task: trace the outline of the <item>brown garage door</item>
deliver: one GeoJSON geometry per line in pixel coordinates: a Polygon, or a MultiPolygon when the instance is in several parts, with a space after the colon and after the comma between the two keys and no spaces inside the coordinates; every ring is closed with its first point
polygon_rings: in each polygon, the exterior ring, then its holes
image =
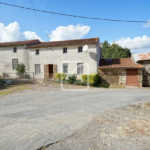
{"type": "Polygon", "coordinates": [[[127,72],[127,86],[138,86],[138,69],[128,69],[127,72]]]}

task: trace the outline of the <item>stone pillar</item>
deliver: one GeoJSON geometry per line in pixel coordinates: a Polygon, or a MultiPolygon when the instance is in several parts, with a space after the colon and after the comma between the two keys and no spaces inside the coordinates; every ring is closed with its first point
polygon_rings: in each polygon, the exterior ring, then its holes
{"type": "Polygon", "coordinates": [[[143,70],[142,69],[138,69],[138,87],[142,87],[143,81],[143,70]]]}

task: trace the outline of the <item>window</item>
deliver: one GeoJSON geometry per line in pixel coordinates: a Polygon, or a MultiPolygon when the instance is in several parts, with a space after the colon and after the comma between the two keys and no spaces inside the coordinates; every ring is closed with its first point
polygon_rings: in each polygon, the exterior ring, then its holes
{"type": "Polygon", "coordinates": [[[63,48],[63,53],[67,53],[67,48],[63,48]]]}
{"type": "Polygon", "coordinates": [[[35,67],[35,75],[40,74],[40,64],[36,64],[35,67]]]}
{"type": "Polygon", "coordinates": [[[83,63],[78,63],[77,66],[77,74],[83,74],[83,63]]]}
{"type": "Polygon", "coordinates": [[[39,55],[39,49],[36,50],[36,55],[39,55]]]}
{"type": "Polygon", "coordinates": [[[63,67],[63,73],[69,74],[68,73],[68,64],[64,64],[63,67]]]}
{"type": "Polygon", "coordinates": [[[18,64],[18,59],[13,59],[12,62],[12,69],[15,70],[18,64]]]}
{"type": "Polygon", "coordinates": [[[17,52],[17,48],[15,47],[14,46],[13,52],[16,53],[17,52]]]}
{"type": "Polygon", "coordinates": [[[82,47],[78,47],[78,51],[79,53],[82,52],[82,47]]]}

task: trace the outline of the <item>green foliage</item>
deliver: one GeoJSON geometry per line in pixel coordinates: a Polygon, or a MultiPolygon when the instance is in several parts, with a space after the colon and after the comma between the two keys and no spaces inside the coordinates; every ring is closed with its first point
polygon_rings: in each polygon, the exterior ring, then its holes
{"type": "Polygon", "coordinates": [[[107,41],[104,41],[102,51],[103,58],[127,58],[131,57],[131,54],[130,49],[126,48],[122,48],[122,47],[115,43],[114,42],[111,46],[107,41]]]}
{"type": "Polygon", "coordinates": [[[82,80],[78,80],[80,79],[76,80],[75,84],[78,85],[87,85],[87,82],[82,82],[82,80]]]}
{"type": "Polygon", "coordinates": [[[91,85],[95,85],[99,84],[100,79],[98,74],[97,73],[93,73],[89,75],[85,74],[83,74],[81,75],[83,82],[86,82],[87,84],[88,80],[89,80],[89,84],[91,85]],[[89,79],[88,79],[88,78],[89,78],[89,79]]]}
{"type": "Polygon", "coordinates": [[[67,82],[71,84],[75,83],[77,79],[77,75],[75,74],[71,74],[73,75],[69,75],[67,81],[67,82]]]}
{"type": "Polygon", "coordinates": [[[64,81],[65,80],[67,75],[64,73],[56,73],[55,77],[57,77],[55,78],[59,80],[59,81],[63,80],[64,81]]]}
{"type": "Polygon", "coordinates": [[[25,73],[26,69],[26,67],[23,63],[19,63],[21,64],[18,64],[16,68],[17,74],[17,75],[25,73]]]}
{"type": "Polygon", "coordinates": [[[0,78],[0,84],[5,84],[6,83],[5,80],[0,78]]]}
{"type": "Polygon", "coordinates": [[[99,84],[99,87],[109,88],[109,85],[107,84],[99,84]]]}

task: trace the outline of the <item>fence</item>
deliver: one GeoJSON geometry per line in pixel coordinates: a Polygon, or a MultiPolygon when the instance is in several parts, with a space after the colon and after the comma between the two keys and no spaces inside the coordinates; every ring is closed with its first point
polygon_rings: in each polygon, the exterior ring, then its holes
{"type": "Polygon", "coordinates": [[[21,74],[13,73],[3,73],[3,79],[7,82],[12,84],[23,83],[28,83],[35,82],[35,77],[34,72],[28,72],[26,73],[19,73],[21,74]]]}

